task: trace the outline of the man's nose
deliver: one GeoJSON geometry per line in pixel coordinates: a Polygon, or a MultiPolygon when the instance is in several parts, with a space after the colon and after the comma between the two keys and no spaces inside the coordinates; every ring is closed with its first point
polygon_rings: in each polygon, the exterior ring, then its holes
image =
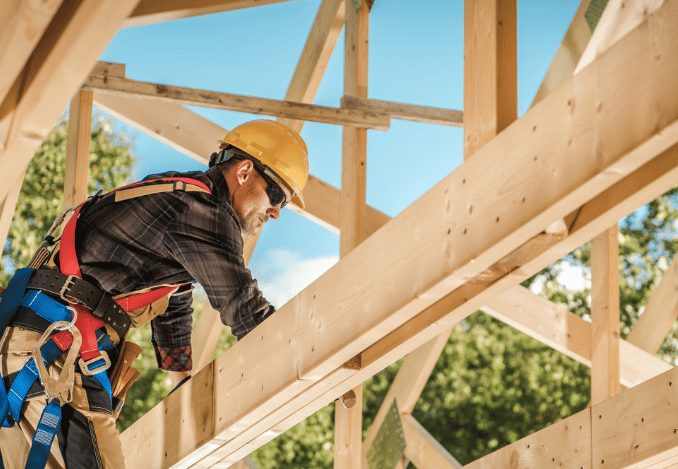
{"type": "Polygon", "coordinates": [[[266,211],[266,215],[270,218],[274,219],[278,219],[280,212],[280,208],[278,207],[271,207],[266,211]]]}

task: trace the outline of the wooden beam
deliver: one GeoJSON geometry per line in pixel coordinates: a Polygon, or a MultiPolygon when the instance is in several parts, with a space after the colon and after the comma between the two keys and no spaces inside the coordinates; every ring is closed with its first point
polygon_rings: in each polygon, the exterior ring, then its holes
{"type": "Polygon", "coordinates": [[[125,78],[126,74],[126,66],[125,64],[110,62],[98,61],[93,69],[92,68],[91,74],[96,75],[113,76],[123,78],[125,78]]]}
{"type": "Polygon", "coordinates": [[[465,0],[464,5],[464,159],[468,158],[472,155],[488,141],[514,121],[517,116],[517,13],[515,0],[465,0]]]}
{"type": "Polygon", "coordinates": [[[14,86],[0,107],[0,133],[9,128],[4,148],[0,150],[0,172],[8,183],[0,188],[0,200],[4,199],[13,183],[18,180],[32,156],[45,138],[67,104],[95,65],[98,58],[123,21],[139,0],[121,0],[114,2],[97,2],[74,0],[62,4],[35,48],[22,73],[22,78],[16,80],[14,86]]]}
{"type": "Polygon", "coordinates": [[[87,197],[87,191],[89,168],[93,98],[93,93],[80,90],[72,100],[69,113],[69,118],[66,161],[64,187],[63,206],[64,210],[85,201],[87,197]]]}
{"type": "Polygon", "coordinates": [[[407,445],[405,451],[405,456],[415,465],[417,469],[458,469],[463,466],[420,425],[415,418],[408,414],[401,415],[401,421],[407,445]]]}
{"type": "Polygon", "coordinates": [[[568,79],[573,73],[581,56],[582,55],[591,36],[591,30],[586,20],[585,14],[592,0],[582,0],[560,45],[557,50],[551,63],[539,88],[536,93],[531,106],[533,106],[568,79]]]}
{"type": "Polygon", "coordinates": [[[591,354],[591,324],[570,311],[563,306],[552,302],[535,294],[521,286],[517,286],[500,295],[481,308],[484,312],[534,338],[554,349],[578,361],[590,366],[591,354]]]}
{"type": "Polygon", "coordinates": [[[21,176],[13,185],[4,200],[0,206],[0,241],[2,242],[1,246],[4,246],[8,236],[9,231],[20,193],[23,182],[23,172],[21,176]]]}
{"type": "MultiPolygon", "coordinates": [[[[516,286],[492,300],[480,309],[490,315],[564,354],[586,365],[591,367],[591,323],[570,312],[563,306],[554,303],[533,293],[522,286],[516,286]]],[[[626,341],[620,340],[620,380],[625,387],[632,387],[670,369],[671,365],[626,341]]]]}
{"type": "Polygon", "coordinates": [[[676,256],[666,271],[662,279],[629,334],[627,341],[653,354],[657,352],[678,317],[678,297],[676,290],[678,290],[678,256],[676,256]]]}
{"type": "Polygon", "coordinates": [[[402,103],[351,96],[343,96],[341,102],[341,107],[343,108],[366,111],[371,111],[376,113],[389,115],[393,119],[398,119],[424,123],[461,127],[463,126],[463,112],[443,108],[402,103]]]}
{"type": "Polygon", "coordinates": [[[678,461],[678,449],[675,424],[678,413],[675,405],[678,381],[678,369],[674,368],[655,378],[591,408],[592,440],[592,469],[647,468],[663,468],[674,467],[678,461]]]}
{"type": "Polygon", "coordinates": [[[0,4],[0,71],[0,104],[5,99],[14,82],[20,75],[35,47],[51,21],[63,0],[48,0],[36,3],[18,0],[4,0],[0,4]]]}
{"type": "Polygon", "coordinates": [[[123,23],[123,27],[132,27],[185,18],[228,11],[283,2],[289,0],[141,0],[138,5],[127,20],[123,23]]]}
{"type": "MultiPolygon", "coordinates": [[[[342,130],[342,175],[340,217],[340,257],[345,258],[368,237],[365,228],[366,206],[367,130],[344,126],[342,130]]],[[[344,94],[366,97],[368,92],[369,8],[365,1],[357,5],[351,1],[345,1],[345,15],[346,23],[344,57],[344,94]]],[[[345,408],[341,399],[335,403],[335,424],[334,469],[360,469],[362,462],[362,383],[352,390],[356,397],[356,401],[351,408],[345,408]]]]}
{"type": "MultiPolygon", "coordinates": [[[[278,434],[306,417],[335,397],[342,394],[356,383],[360,383],[402,356],[440,331],[437,321],[444,317],[454,306],[453,294],[429,308],[408,323],[367,349],[361,354],[363,366],[356,374],[337,380],[337,371],[320,380],[287,404],[293,408],[301,401],[305,404],[292,414],[286,414],[285,405],[269,415],[271,421],[276,421],[279,415],[288,415],[274,427],[276,431],[266,432],[265,419],[247,430],[259,433],[259,437],[234,452],[228,449],[229,445],[247,437],[245,431],[226,444],[219,439],[220,449],[215,452],[221,456],[231,454],[227,459],[234,461],[246,455],[278,434]]],[[[646,170],[625,178],[633,181],[616,187],[603,197],[594,199],[591,205],[599,210],[597,218],[592,215],[593,210],[586,210],[586,217],[573,233],[550,252],[544,254],[517,271],[519,275],[509,276],[491,285],[484,293],[486,299],[480,298],[474,303],[464,306],[468,314],[494,296],[493,290],[502,290],[504,282],[514,286],[582,243],[589,237],[586,233],[594,232],[620,218],[624,212],[628,214],[632,209],[649,201],[672,187],[678,175],[678,148],[659,160],[659,165],[651,170],[646,170]],[[649,184],[647,188],[642,188],[643,184],[649,184]]],[[[346,369],[340,367],[339,372],[347,373],[346,369]]],[[[194,467],[212,467],[208,464],[194,467]]]]}
{"type": "Polygon", "coordinates": [[[622,0],[609,0],[606,5],[593,33],[582,54],[573,73],[577,73],[592,62],[596,57],[605,51],[613,44],[634,29],[651,14],[657,10],[664,2],[664,0],[640,0],[629,2],[622,0]]]}
{"type": "MultiPolygon", "coordinates": [[[[345,21],[345,0],[323,0],[320,6],[285,97],[285,101],[291,101],[311,104],[315,97],[321,81],[337,42],[345,21]]],[[[300,133],[305,121],[283,118],[278,118],[279,121],[300,133]]]]}
{"type": "Polygon", "coordinates": [[[82,90],[103,92],[127,96],[142,96],[149,99],[172,101],[176,103],[262,115],[291,118],[338,125],[350,126],[380,130],[387,130],[390,126],[389,116],[352,110],[285,101],[239,95],[234,94],[138,81],[116,77],[96,75],[90,75],[83,86],[82,90]]]}
{"type": "MultiPolygon", "coordinates": [[[[356,377],[360,372],[343,367],[339,367],[338,369],[329,374],[322,380],[314,384],[291,400],[276,409],[271,415],[269,422],[263,420],[248,429],[253,434],[260,435],[252,440],[248,440],[241,434],[235,434],[234,438],[226,444],[222,441],[222,446],[211,454],[190,467],[195,468],[229,467],[228,465],[250,453],[315,412],[320,408],[325,406],[364,380],[349,379],[356,377]],[[228,448],[231,443],[240,447],[235,452],[228,448]],[[271,426],[270,422],[279,422],[271,426]],[[216,460],[220,463],[215,465],[216,460]]],[[[216,442],[222,440],[211,440],[216,442]]]]}
{"type": "MultiPolygon", "coordinates": [[[[366,182],[367,130],[344,126],[342,145],[342,180],[340,214],[340,256],[346,256],[366,238],[365,220],[366,216],[366,182]]],[[[369,26],[369,11],[367,4],[363,2],[357,11],[353,2],[349,1],[345,4],[346,17],[344,81],[344,90],[346,94],[367,96],[367,73],[369,26]]]]}
{"type": "MultiPolygon", "coordinates": [[[[273,416],[282,403],[295,402],[283,415],[302,414],[319,408],[317,400],[309,407],[295,398],[330,376],[360,350],[364,359],[368,350],[395,333],[400,334],[390,347],[384,347],[344,382],[317,398],[335,396],[340,387],[344,391],[440,333],[496,296],[559,257],[570,242],[582,242],[620,218],[618,211],[631,212],[641,193],[650,200],[674,185],[677,173],[678,105],[672,79],[678,70],[678,30],[672,26],[678,19],[678,6],[670,2],[645,23],[526,114],[352,252],[213,363],[226,371],[215,377],[212,408],[215,426],[209,437],[191,444],[177,445],[175,439],[150,438],[145,429],[156,434],[163,421],[144,416],[128,430],[144,448],[123,435],[129,467],[145,467],[140,458],[153,459],[172,447],[166,466],[193,458],[203,445],[221,445],[220,451],[231,455],[264,433],[260,428],[279,426],[273,416]],[[594,199],[601,214],[583,225],[575,222],[569,236],[541,252],[535,250],[527,262],[489,284],[473,281],[474,277],[509,255],[553,222],[594,199]],[[596,198],[635,171],[640,171],[659,160],[673,169],[657,175],[657,180],[642,179],[638,191],[615,199],[611,207],[596,198]],[[590,144],[590,135],[599,135],[605,144],[605,152],[590,144]],[[448,312],[437,318],[429,313],[438,307],[448,312]],[[572,113],[571,102],[579,103],[572,113]]],[[[192,392],[182,387],[175,394],[192,392]]]]}
{"type": "Polygon", "coordinates": [[[481,469],[499,467],[527,467],[542,468],[555,467],[578,468],[591,468],[591,447],[592,423],[591,412],[587,409],[517,441],[475,461],[464,466],[465,469],[481,469]]]}
{"type": "Polygon", "coordinates": [[[619,374],[620,360],[619,291],[619,274],[618,229],[615,225],[591,239],[591,315],[592,319],[591,330],[591,388],[592,396],[591,405],[594,405],[620,393],[620,378],[619,374]]]}

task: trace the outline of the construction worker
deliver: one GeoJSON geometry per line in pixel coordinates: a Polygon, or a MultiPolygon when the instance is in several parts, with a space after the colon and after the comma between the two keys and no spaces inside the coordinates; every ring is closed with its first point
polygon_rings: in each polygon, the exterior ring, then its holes
{"type": "Polygon", "coordinates": [[[96,195],[74,210],[58,238],[51,231],[27,268],[18,270],[0,300],[0,331],[7,326],[0,342],[0,370],[6,386],[0,390],[0,421],[13,427],[0,429],[0,447],[5,466],[9,468],[120,468],[124,466],[115,420],[134,372],[125,358],[140,353],[123,339],[128,328],[151,322],[152,340],[159,368],[169,371],[174,384],[191,375],[192,283],[199,283],[224,323],[239,340],[275,311],[266,301],[244,263],[242,233],[252,233],[270,219],[277,219],[282,208],[289,202],[304,208],[302,192],[308,177],[307,145],[295,131],[275,121],[257,120],[237,126],[221,140],[206,172],[163,173],[104,195],[96,195]]]}

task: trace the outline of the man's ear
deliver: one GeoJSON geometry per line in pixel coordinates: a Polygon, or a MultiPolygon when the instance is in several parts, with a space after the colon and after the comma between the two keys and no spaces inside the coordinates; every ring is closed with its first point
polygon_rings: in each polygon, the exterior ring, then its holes
{"type": "Polygon", "coordinates": [[[247,159],[243,159],[235,166],[236,179],[239,185],[243,185],[252,174],[254,167],[253,162],[247,159]]]}

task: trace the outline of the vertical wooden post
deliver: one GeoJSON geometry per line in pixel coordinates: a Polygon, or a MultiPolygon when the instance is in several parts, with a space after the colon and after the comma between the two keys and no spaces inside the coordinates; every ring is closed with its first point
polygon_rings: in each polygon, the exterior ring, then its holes
{"type": "Polygon", "coordinates": [[[70,105],[66,163],[65,174],[63,204],[64,208],[75,205],[85,200],[87,196],[87,182],[88,178],[91,134],[91,125],[93,101],[93,92],[79,91],[72,100],[70,105]]]}
{"type": "Polygon", "coordinates": [[[592,360],[591,371],[591,405],[597,404],[620,393],[620,380],[619,369],[620,365],[619,346],[620,327],[619,310],[619,278],[618,255],[618,229],[615,225],[591,240],[591,276],[592,280],[591,293],[592,338],[591,343],[592,360]]]}
{"type": "Polygon", "coordinates": [[[0,246],[4,246],[7,238],[20,193],[23,182],[25,171],[21,177],[13,184],[4,201],[0,205],[0,246]]]}
{"type": "MultiPolygon", "coordinates": [[[[366,203],[366,164],[367,130],[353,127],[343,127],[342,155],[342,177],[340,219],[340,256],[344,257],[363,241],[366,235],[365,223],[366,203]]],[[[366,1],[362,1],[356,12],[354,0],[345,2],[346,14],[344,88],[344,95],[363,97],[367,97],[368,43],[369,10],[366,1]]]]}
{"type": "MultiPolygon", "coordinates": [[[[344,257],[366,238],[365,222],[366,204],[366,166],[367,130],[350,127],[343,127],[342,155],[342,176],[340,218],[340,256],[344,257]]],[[[367,97],[368,44],[369,36],[369,9],[366,1],[361,1],[356,9],[356,2],[350,0],[345,2],[346,16],[344,81],[344,94],[350,96],[367,97]]],[[[361,468],[362,446],[362,384],[354,389],[356,396],[356,404],[350,409],[346,409],[340,400],[335,405],[335,469],[357,469],[361,468]]]]}
{"type": "Polygon", "coordinates": [[[517,13],[516,0],[465,0],[464,5],[464,155],[465,159],[469,157],[517,118],[517,48],[516,44],[517,28],[517,13]]]}

